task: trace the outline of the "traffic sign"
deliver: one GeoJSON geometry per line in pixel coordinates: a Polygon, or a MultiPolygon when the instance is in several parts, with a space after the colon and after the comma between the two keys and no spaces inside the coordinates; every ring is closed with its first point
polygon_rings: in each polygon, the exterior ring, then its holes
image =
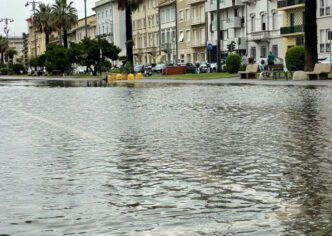
{"type": "Polygon", "coordinates": [[[212,50],[213,48],[213,46],[210,42],[207,46],[208,51],[209,50],[212,50]]]}

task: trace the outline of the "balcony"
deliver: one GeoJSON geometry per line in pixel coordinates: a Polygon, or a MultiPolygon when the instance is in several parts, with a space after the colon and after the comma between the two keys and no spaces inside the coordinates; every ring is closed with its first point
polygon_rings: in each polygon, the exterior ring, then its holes
{"type": "Polygon", "coordinates": [[[246,40],[247,42],[247,38],[245,37],[240,37],[236,38],[231,38],[227,39],[226,43],[226,47],[227,49],[227,45],[231,44],[231,42],[235,42],[236,43],[235,45],[235,49],[238,50],[245,50],[247,49],[246,44],[247,46],[246,40]]]}
{"type": "Polygon", "coordinates": [[[289,34],[300,34],[304,32],[304,28],[303,25],[296,25],[294,26],[281,27],[280,30],[280,34],[283,36],[287,36],[289,34]]]}
{"type": "Polygon", "coordinates": [[[304,7],[305,3],[306,0],[279,0],[277,4],[277,8],[280,10],[284,10],[296,8],[300,7],[304,7]]]}
{"type": "Polygon", "coordinates": [[[221,21],[221,29],[237,28],[241,28],[242,18],[240,17],[233,17],[231,18],[226,19],[228,20],[221,21]]]}
{"type": "Polygon", "coordinates": [[[162,43],[160,46],[160,50],[163,51],[170,51],[171,49],[171,43],[162,43]]]}
{"type": "Polygon", "coordinates": [[[192,46],[194,48],[201,47],[205,47],[206,46],[206,42],[202,40],[196,40],[192,41],[191,47],[192,46]]]}
{"type": "Polygon", "coordinates": [[[270,31],[258,31],[250,33],[250,40],[257,41],[269,41],[271,34],[270,36],[270,31]]]}
{"type": "Polygon", "coordinates": [[[189,3],[189,5],[192,5],[201,3],[205,3],[205,0],[190,0],[189,3]]]}
{"type": "MultiPolygon", "coordinates": [[[[225,9],[237,6],[244,6],[245,2],[244,4],[243,0],[233,0],[235,1],[225,0],[223,1],[219,0],[220,2],[220,10],[225,9]]],[[[216,11],[217,9],[217,0],[209,1],[211,0],[208,0],[206,6],[206,11],[216,11]]],[[[253,0],[255,1],[257,0],[253,0]]]]}
{"type": "Polygon", "coordinates": [[[193,18],[192,21],[191,25],[193,26],[196,25],[205,24],[205,19],[204,18],[196,17],[197,18],[193,18]]]}

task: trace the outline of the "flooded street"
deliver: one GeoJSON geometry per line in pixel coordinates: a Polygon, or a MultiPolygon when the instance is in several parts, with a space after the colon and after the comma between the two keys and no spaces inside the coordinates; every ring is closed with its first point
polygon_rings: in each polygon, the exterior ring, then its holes
{"type": "Polygon", "coordinates": [[[280,86],[237,84],[161,83],[119,83],[106,86],[103,82],[25,81],[0,81],[0,235],[111,235],[181,235],[185,236],[206,235],[328,235],[332,230],[332,87],[298,86],[280,86]]]}

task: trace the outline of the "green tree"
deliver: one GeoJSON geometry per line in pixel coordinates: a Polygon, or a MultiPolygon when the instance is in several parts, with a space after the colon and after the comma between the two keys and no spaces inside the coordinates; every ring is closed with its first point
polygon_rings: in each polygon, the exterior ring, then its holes
{"type": "Polygon", "coordinates": [[[238,54],[229,54],[226,59],[226,68],[229,73],[238,73],[239,70],[241,66],[241,56],[238,54]]]}
{"type": "Polygon", "coordinates": [[[287,50],[285,58],[286,65],[288,70],[293,71],[298,70],[302,70],[303,72],[305,65],[305,50],[304,46],[296,46],[287,50]]]}
{"type": "Polygon", "coordinates": [[[28,59],[28,63],[29,67],[31,67],[35,69],[35,71],[37,71],[38,61],[39,60],[35,57],[31,57],[28,59]]]}
{"type": "Polygon", "coordinates": [[[63,33],[63,37],[64,47],[67,48],[68,46],[68,38],[67,33],[72,27],[76,25],[78,21],[77,10],[71,5],[73,5],[73,1],[68,2],[67,4],[67,0],[56,0],[52,7],[52,15],[54,24],[58,30],[62,31],[63,33]]]}
{"type": "Polygon", "coordinates": [[[4,37],[0,35],[0,50],[1,58],[1,62],[4,63],[4,54],[8,48],[8,40],[4,37]]]}
{"type": "MultiPolygon", "coordinates": [[[[54,74],[62,74],[71,70],[71,64],[70,60],[68,56],[68,48],[67,50],[64,46],[57,44],[52,43],[48,44],[47,49],[45,53],[45,64],[47,72],[54,74]]],[[[37,58],[37,62],[38,64],[38,60],[37,58]]]]}
{"type": "MultiPolygon", "coordinates": [[[[133,40],[132,29],[132,12],[138,9],[141,4],[142,4],[143,0],[118,0],[116,1],[118,4],[118,8],[121,10],[125,10],[126,30],[126,41],[131,41],[133,40]]],[[[131,62],[131,65],[133,65],[133,48],[131,44],[129,43],[127,44],[126,45],[127,61],[131,62]]]]}
{"type": "Polygon", "coordinates": [[[317,43],[317,24],[316,17],[317,1],[309,0],[307,0],[305,4],[305,19],[304,23],[305,39],[305,70],[313,70],[314,68],[315,62],[316,64],[318,60],[317,43]]]}
{"type": "Polygon", "coordinates": [[[93,75],[97,75],[98,70],[98,64],[105,61],[106,58],[113,60],[117,60],[118,56],[121,51],[121,49],[116,46],[112,43],[110,43],[105,39],[99,39],[101,38],[95,39],[85,38],[79,43],[72,43],[68,51],[68,55],[72,63],[76,63],[87,67],[91,72],[92,70],[93,75]],[[99,53],[102,52],[102,55],[99,53]]]}
{"type": "Polygon", "coordinates": [[[16,54],[17,56],[17,52],[16,50],[12,48],[8,48],[5,53],[6,58],[7,58],[11,65],[13,64],[13,59],[16,54]]]}
{"type": "Polygon", "coordinates": [[[50,35],[55,28],[54,25],[52,15],[52,9],[49,4],[43,4],[43,3],[39,5],[39,9],[36,10],[36,14],[35,14],[33,23],[34,27],[40,31],[40,32],[45,34],[46,43],[46,47],[49,43],[50,39],[50,35]]]}

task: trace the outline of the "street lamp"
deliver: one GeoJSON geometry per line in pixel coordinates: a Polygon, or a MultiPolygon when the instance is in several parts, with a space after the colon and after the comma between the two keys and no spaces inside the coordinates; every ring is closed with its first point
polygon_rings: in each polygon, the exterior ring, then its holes
{"type": "MultiPolygon", "coordinates": [[[[40,2],[38,2],[34,0],[32,1],[27,1],[25,5],[25,7],[30,6],[28,5],[32,5],[33,16],[35,17],[36,5],[37,3],[38,5],[42,3],[40,2]]],[[[37,57],[37,42],[36,33],[36,29],[35,27],[34,33],[35,49],[35,57],[37,57]]]]}
{"type": "Polygon", "coordinates": [[[5,25],[4,31],[6,35],[7,41],[8,39],[8,35],[9,31],[8,24],[13,22],[15,21],[11,18],[2,18],[1,17],[0,22],[3,22],[4,20],[6,27],[5,25]]]}
{"type": "Polygon", "coordinates": [[[87,22],[87,13],[86,0],[84,0],[85,14],[85,33],[86,39],[88,37],[87,22]]]}

